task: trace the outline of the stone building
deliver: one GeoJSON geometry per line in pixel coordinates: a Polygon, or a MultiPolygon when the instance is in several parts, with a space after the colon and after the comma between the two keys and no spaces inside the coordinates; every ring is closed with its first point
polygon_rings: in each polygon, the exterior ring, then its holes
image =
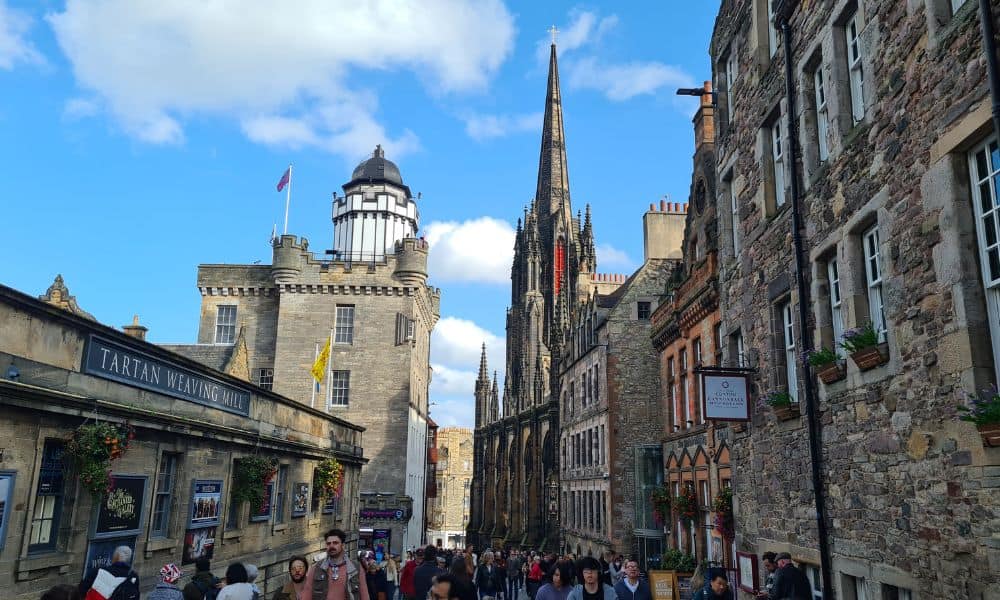
{"type": "Polygon", "coordinates": [[[210,557],[220,577],[229,562],[242,561],[259,566],[258,584],[268,597],[285,582],[288,556],[322,550],[321,533],[334,526],[353,532],[358,528],[357,495],[362,465],[362,428],[142,340],[145,328],[135,323],[122,332],[99,323],[77,306],[60,278],[40,300],[0,285],[0,446],[0,595],[6,600],[33,600],[54,584],[78,582],[91,568],[108,564],[115,546],[131,546],[144,595],[156,582],[155,574],[164,563],[175,562],[191,575],[196,557],[210,557]],[[97,424],[120,426],[128,422],[135,434],[122,456],[111,463],[112,491],[97,496],[84,484],[87,477],[73,462],[70,440],[97,424]],[[261,482],[264,505],[232,501],[236,473],[245,460],[255,456],[276,458],[278,468],[270,484],[261,482]],[[316,465],[334,457],[346,468],[340,500],[320,501],[314,481],[316,465]]]}
{"type": "Polygon", "coordinates": [[[791,411],[755,406],[749,430],[730,439],[739,551],[789,551],[820,589],[821,548],[829,552],[831,596],[844,599],[901,598],[1000,599],[1000,448],[990,447],[972,424],[956,419],[956,409],[969,395],[996,383],[1000,357],[996,188],[996,140],[978,2],[970,0],[848,0],[770,3],[765,0],[725,0],[720,7],[710,47],[720,107],[717,136],[720,302],[729,357],[744,347],[759,399],[780,391],[792,397],[791,411]],[[820,347],[839,351],[846,370],[840,380],[820,384],[800,355],[803,350],[820,347]],[[844,331],[869,324],[882,346],[869,364],[837,347],[844,331]],[[817,466],[829,540],[821,540],[812,475],[808,395],[816,396],[819,459],[817,466]],[[797,199],[802,224],[805,295],[798,292],[792,221],[797,199]],[[793,98],[786,97],[785,60],[791,65],[793,98]],[[784,22],[791,51],[786,58],[784,22]]]}
{"type": "Polygon", "coordinates": [[[439,317],[440,291],[427,285],[428,243],[414,236],[420,227],[417,204],[397,167],[378,146],[372,156],[359,165],[343,188],[343,196],[333,195],[333,247],[327,260],[310,253],[307,240],[286,234],[274,240],[272,265],[200,264],[197,283],[202,299],[198,344],[169,346],[174,350],[223,369],[237,356],[244,355],[251,381],[302,403],[366,427],[366,450],[371,459],[362,473],[361,492],[368,501],[362,522],[364,529],[388,530],[390,548],[396,552],[422,544],[424,523],[430,334],[439,317]],[[323,381],[316,385],[309,369],[328,340],[333,340],[323,381]]]}
{"type": "Polygon", "coordinates": [[[560,521],[563,548],[572,554],[598,556],[608,549],[639,557],[644,565],[647,557],[660,555],[663,538],[646,500],[650,489],[662,483],[662,407],[658,401],[659,381],[655,350],[650,337],[650,318],[680,256],[684,222],[683,207],[663,204],[660,211],[653,204],[644,216],[644,264],[630,276],[594,274],[592,289],[573,310],[563,336],[563,353],[559,361],[560,419],[559,463],[560,467],[560,521]]]}
{"type": "Polygon", "coordinates": [[[473,429],[457,427],[445,427],[438,430],[437,437],[436,492],[435,498],[429,501],[428,510],[429,514],[427,538],[428,543],[445,548],[464,548],[471,500],[471,485],[473,470],[473,429]]]}
{"type": "Polygon", "coordinates": [[[683,247],[683,259],[672,274],[664,299],[652,314],[652,338],[658,352],[664,419],[662,423],[664,482],[670,495],[677,498],[684,487],[695,493],[699,510],[694,522],[689,524],[668,515],[660,515],[666,530],[670,531],[668,546],[694,555],[700,560],[718,561],[732,566],[735,557],[730,541],[716,531],[713,505],[718,493],[731,485],[730,452],[727,446],[728,431],[720,421],[706,421],[703,413],[700,378],[695,369],[704,366],[740,366],[723,363],[724,350],[719,310],[718,254],[718,219],[715,201],[716,193],[714,109],[709,81],[694,120],[695,151],[683,247]]]}
{"type": "Polygon", "coordinates": [[[476,386],[475,476],[473,482],[469,537],[477,545],[520,545],[553,549],[557,536],[558,482],[556,446],[558,435],[558,365],[552,363],[562,352],[561,334],[572,310],[586,294],[597,262],[592,230],[572,214],[556,47],[551,46],[536,195],[518,223],[511,274],[511,305],[507,312],[506,378],[502,395],[489,383],[485,362],[476,386]]]}

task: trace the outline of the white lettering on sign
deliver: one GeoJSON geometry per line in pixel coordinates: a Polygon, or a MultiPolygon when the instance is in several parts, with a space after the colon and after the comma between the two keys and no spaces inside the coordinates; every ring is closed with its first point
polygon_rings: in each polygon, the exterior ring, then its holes
{"type": "Polygon", "coordinates": [[[703,373],[702,378],[704,413],[707,420],[749,420],[749,396],[746,378],[742,375],[703,373]]]}

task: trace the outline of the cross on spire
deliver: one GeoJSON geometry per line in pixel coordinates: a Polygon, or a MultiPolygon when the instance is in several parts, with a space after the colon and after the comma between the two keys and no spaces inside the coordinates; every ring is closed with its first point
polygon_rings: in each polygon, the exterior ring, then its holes
{"type": "Polygon", "coordinates": [[[559,31],[554,24],[547,30],[550,32],[552,39],[552,45],[556,44],[557,35],[559,31]]]}

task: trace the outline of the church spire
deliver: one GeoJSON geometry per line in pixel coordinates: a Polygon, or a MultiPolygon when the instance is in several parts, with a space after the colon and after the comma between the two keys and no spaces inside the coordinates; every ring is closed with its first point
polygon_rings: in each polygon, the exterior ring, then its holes
{"type": "Polygon", "coordinates": [[[486,425],[489,417],[490,385],[487,363],[486,345],[484,341],[482,347],[482,351],[479,372],[475,385],[475,419],[477,428],[486,425]]]}
{"type": "Polygon", "coordinates": [[[555,41],[553,36],[553,42],[550,49],[550,56],[538,174],[536,197],[539,213],[550,215],[565,204],[568,213],[570,201],[569,194],[568,167],[566,155],[561,98],[555,41]]]}

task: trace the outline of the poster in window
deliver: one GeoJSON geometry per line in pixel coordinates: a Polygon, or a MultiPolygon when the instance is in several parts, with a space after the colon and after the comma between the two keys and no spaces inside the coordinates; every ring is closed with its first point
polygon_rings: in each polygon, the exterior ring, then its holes
{"type": "Polygon", "coordinates": [[[113,538],[97,540],[93,540],[88,543],[86,559],[84,563],[84,567],[82,577],[85,577],[101,568],[108,568],[112,563],[115,548],[122,546],[126,546],[133,550],[133,556],[136,543],[136,536],[125,538],[113,538]]]}
{"type": "Polygon", "coordinates": [[[190,511],[189,528],[193,529],[219,525],[222,511],[222,496],[223,480],[194,480],[192,486],[192,497],[190,511]]]}
{"type": "Polygon", "coordinates": [[[271,517],[273,506],[272,507],[274,488],[274,481],[265,484],[264,492],[261,503],[259,507],[251,507],[250,522],[260,522],[269,521],[271,517]]]}
{"type": "Polygon", "coordinates": [[[338,504],[338,498],[331,495],[324,499],[322,509],[322,514],[334,514],[337,512],[338,504]]]}
{"type": "Polygon", "coordinates": [[[294,485],[293,490],[292,508],[291,517],[301,517],[306,515],[308,511],[309,497],[309,484],[304,482],[299,482],[294,485]]]}
{"type": "Polygon", "coordinates": [[[182,565],[193,563],[200,558],[212,559],[214,552],[214,544],[216,533],[216,527],[208,527],[199,529],[190,529],[186,531],[184,541],[182,555],[182,565]]]}
{"type": "Polygon", "coordinates": [[[6,536],[6,527],[11,517],[10,516],[12,501],[12,495],[14,487],[15,472],[11,471],[0,471],[0,549],[4,548],[4,543],[6,536]]]}
{"type": "Polygon", "coordinates": [[[114,474],[111,478],[111,485],[109,490],[102,498],[97,508],[97,514],[92,538],[97,539],[111,537],[121,537],[132,534],[138,534],[141,529],[142,518],[145,505],[145,494],[147,483],[147,477],[142,475],[130,475],[114,474]]]}

